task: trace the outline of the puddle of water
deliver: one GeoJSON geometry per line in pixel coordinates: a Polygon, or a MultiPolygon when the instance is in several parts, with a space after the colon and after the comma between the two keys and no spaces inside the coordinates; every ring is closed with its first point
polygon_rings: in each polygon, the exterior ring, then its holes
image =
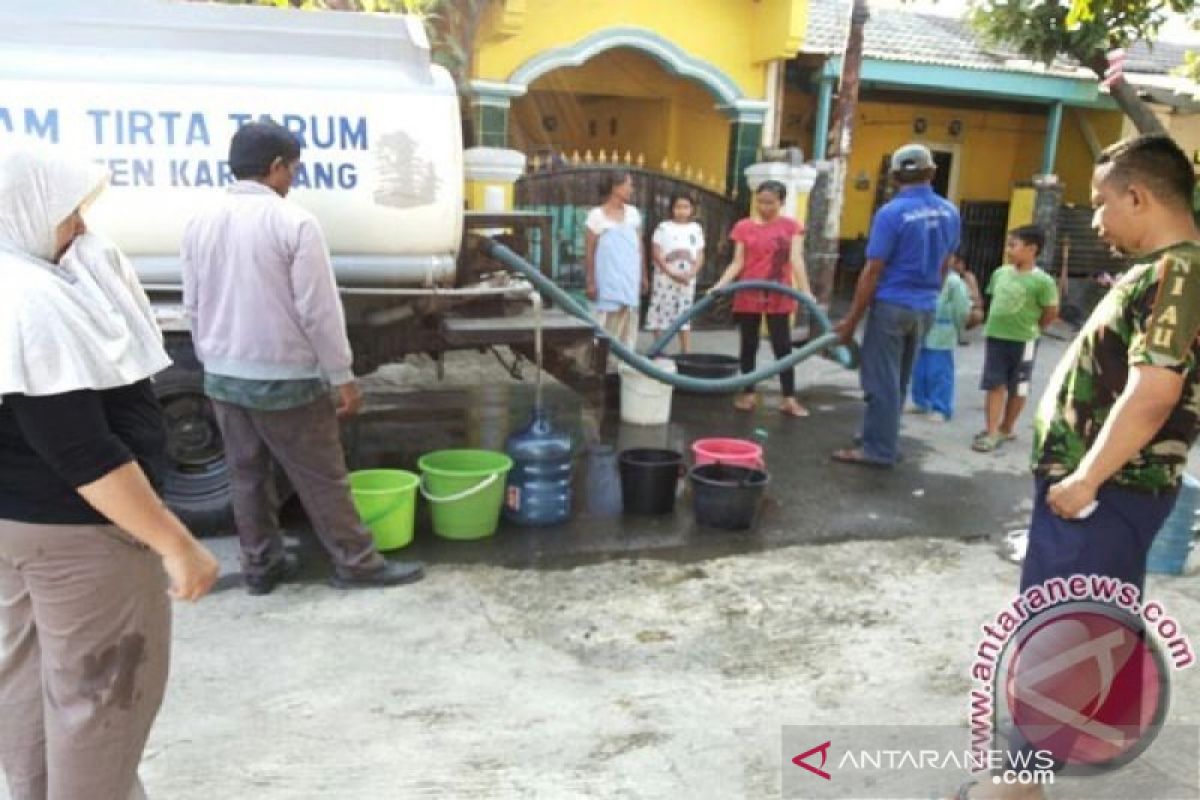
{"type": "MultiPolygon", "coordinates": [[[[616,410],[588,407],[580,396],[560,386],[548,386],[544,397],[558,427],[570,432],[576,444],[574,514],[570,522],[554,528],[521,528],[502,523],[497,536],[476,542],[450,542],[433,536],[424,502],[419,505],[416,542],[396,556],[421,558],[430,562],[487,563],[518,567],[556,568],[619,558],[648,557],[687,561],[798,544],[918,536],[959,538],[992,534],[1011,516],[1013,503],[1029,490],[1026,477],[978,472],[970,477],[938,475],[934,485],[919,466],[929,447],[919,440],[905,440],[909,461],[894,471],[867,471],[829,464],[828,455],[857,426],[861,407],[835,392],[810,391],[812,405],[834,409],[819,420],[786,420],[767,407],[754,414],[734,414],[728,397],[676,394],[670,425],[647,427],[620,424],[616,410]],[[751,438],[756,428],[767,428],[766,457],[772,480],[758,526],[751,532],[731,533],[698,528],[692,520],[690,495],[682,481],[675,514],[658,518],[586,513],[606,506],[587,494],[604,481],[589,481],[586,444],[600,442],[620,451],[638,446],[681,451],[690,463],[690,442],[707,435],[751,438]]],[[[502,450],[508,434],[525,426],[535,399],[532,384],[502,384],[421,392],[381,389],[369,393],[367,409],[348,436],[347,447],[353,467],[415,469],[419,456],[432,450],[467,447],[502,450]]]]}

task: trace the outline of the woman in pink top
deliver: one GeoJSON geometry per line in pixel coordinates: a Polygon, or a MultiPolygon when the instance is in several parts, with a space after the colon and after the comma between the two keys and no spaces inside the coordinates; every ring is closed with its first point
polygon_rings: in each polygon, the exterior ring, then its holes
{"type": "MultiPolygon", "coordinates": [[[[714,288],[725,286],[734,281],[764,280],[776,282],[809,293],[810,289],[803,258],[803,225],[781,213],[787,189],[779,181],[766,181],[755,191],[756,218],[743,219],[735,225],[730,235],[735,244],[733,260],[714,288]]],[[[797,309],[797,301],[788,295],[762,290],[747,290],[736,293],[733,310],[740,334],[741,372],[746,375],[755,369],[761,327],[765,319],[775,358],[781,359],[792,353],[790,316],[797,309]]],[[[808,416],[808,410],[795,399],[794,369],[787,369],[779,374],[783,398],[780,408],[781,413],[796,417],[808,416]]],[[[743,390],[735,402],[735,407],[742,411],[754,411],[758,401],[756,387],[750,386],[743,390]]]]}

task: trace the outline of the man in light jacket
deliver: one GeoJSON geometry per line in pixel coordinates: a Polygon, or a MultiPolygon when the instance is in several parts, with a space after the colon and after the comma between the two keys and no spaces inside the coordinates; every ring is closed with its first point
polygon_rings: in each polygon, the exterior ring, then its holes
{"type": "Polygon", "coordinates": [[[285,469],[335,567],[330,583],[337,588],[393,586],[418,580],[424,573],[421,564],[388,562],[379,554],[352,504],[337,419],[355,415],[362,402],[352,371],[352,355],[327,245],[314,215],[286,201],[300,155],[300,142],[283,127],[266,121],[244,125],[231,140],[229,163],[236,180],[221,203],[190,221],[182,245],[185,306],[191,321],[195,350],[205,369],[205,387],[223,437],[232,478],[234,515],[241,544],[244,575],[249,594],[266,594],[297,571],[296,559],[284,552],[270,467],[272,456],[285,469]],[[336,410],[330,399],[330,385],[340,397],[336,410]]]}

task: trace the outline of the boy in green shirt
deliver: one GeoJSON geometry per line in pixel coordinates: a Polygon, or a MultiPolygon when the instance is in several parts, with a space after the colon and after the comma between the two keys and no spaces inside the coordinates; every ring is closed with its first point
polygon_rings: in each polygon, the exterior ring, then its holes
{"type": "Polygon", "coordinates": [[[1032,374],[1037,341],[1043,329],[1058,317],[1058,295],[1055,280],[1035,265],[1036,260],[1044,245],[1044,234],[1036,226],[1022,226],[1011,231],[1006,244],[1006,254],[1010,263],[996,270],[989,281],[987,292],[992,299],[985,328],[986,346],[981,388],[987,393],[985,405],[986,429],[975,437],[972,446],[978,452],[991,452],[1001,443],[1016,438],[1012,430],[1026,403],[1032,374]]]}

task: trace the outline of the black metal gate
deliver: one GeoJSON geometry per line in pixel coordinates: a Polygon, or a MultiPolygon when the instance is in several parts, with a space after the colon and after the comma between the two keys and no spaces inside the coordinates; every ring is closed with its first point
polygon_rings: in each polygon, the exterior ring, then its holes
{"type": "Polygon", "coordinates": [[[1100,272],[1116,273],[1128,268],[1128,263],[1115,255],[1109,246],[1101,240],[1091,226],[1093,210],[1087,207],[1081,208],[1063,206],[1059,208],[1058,227],[1058,245],[1052,259],[1052,263],[1056,276],[1062,267],[1065,249],[1069,246],[1068,272],[1071,277],[1089,278],[1100,272]]]}
{"type": "Polygon", "coordinates": [[[993,271],[1004,263],[1004,254],[1010,203],[994,201],[963,202],[960,207],[962,230],[960,253],[971,272],[975,275],[981,288],[986,287],[993,271]]]}
{"type": "Polygon", "coordinates": [[[606,172],[619,168],[632,174],[635,190],[634,203],[643,215],[646,252],[649,252],[651,236],[660,221],[670,217],[670,197],[676,194],[687,194],[696,201],[696,220],[704,229],[706,243],[704,268],[699,278],[700,286],[714,283],[731,258],[732,246],[728,239],[729,231],[742,213],[738,204],[722,195],[682,179],[637,167],[588,165],[566,166],[537,171],[523,176],[516,184],[516,204],[519,209],[546,213],[552,217],[553,261],[547,270],[545,265],[537,264],[565,288],[582,289],[584,282],[583,268],[585,233],[584,221],[589,210],[601,201],[598,190],[606,172]]]}

